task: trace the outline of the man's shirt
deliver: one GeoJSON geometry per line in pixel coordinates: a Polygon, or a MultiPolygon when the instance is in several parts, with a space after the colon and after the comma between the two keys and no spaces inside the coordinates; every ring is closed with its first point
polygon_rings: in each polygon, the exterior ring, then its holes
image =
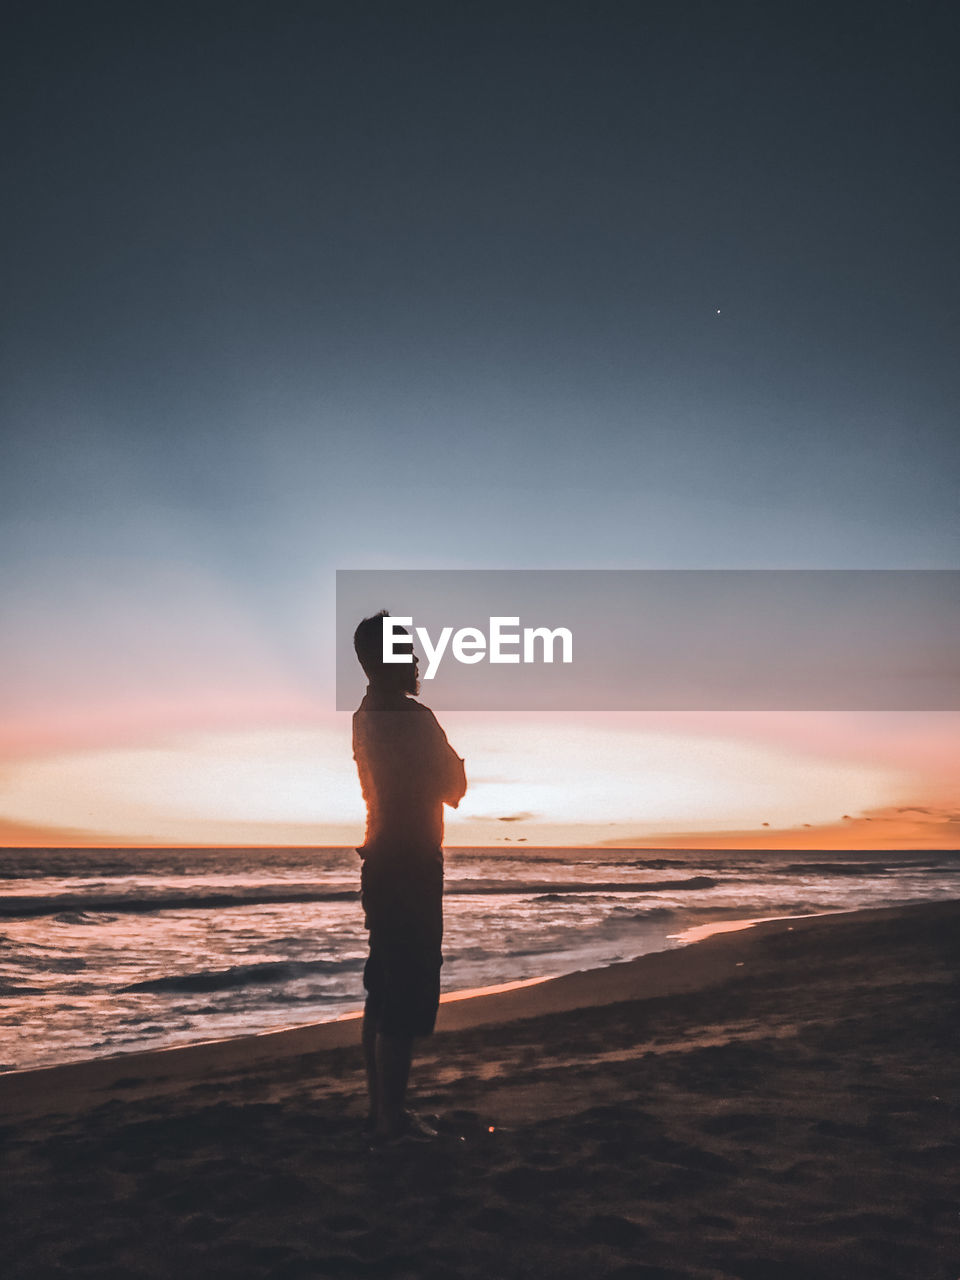
{"type": "Polygon", "coordinates": [[[411,697],[397,692],[382,692],[369,687],[353,719],[353,752],[367,809],[366,840],[358,851],[362,856],[403,854],[438,855],[443,839],[443,803],[456,807],[466,790],[463,760],[454,752],[431,710],[411,697]]]}

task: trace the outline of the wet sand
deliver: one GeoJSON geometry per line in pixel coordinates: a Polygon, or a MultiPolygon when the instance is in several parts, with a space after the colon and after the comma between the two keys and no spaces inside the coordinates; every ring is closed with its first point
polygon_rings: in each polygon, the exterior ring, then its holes
{"type": "Polygon", "coordinates": [[[767,923],[622,965],[442,1006],[438,1034],[421,1048],[412,1083],[414,1106],[440,1117],[438,1142],[371,1152],[359,1128],[365,1106],[356,1021],[0,1077],[5,1274],[12,1277],[263,1277],[364,1276],[411,1280],[469,1277],[645,1278],[956,1280],[960,1272],[960,1086],[958,1067],[960,903],[950,903],[767,923]]]}

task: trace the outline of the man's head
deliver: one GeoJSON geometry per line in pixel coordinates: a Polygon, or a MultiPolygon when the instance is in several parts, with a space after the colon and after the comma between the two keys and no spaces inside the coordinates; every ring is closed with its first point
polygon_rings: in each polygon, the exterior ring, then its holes
{"type": "MultiPolygon", "coordinates": [[[[385,609],[376,615],[363,619],[354,632],[354,645],[357,656],[370,684],[378,688],[414,695],[419,692],[418,659],[414,653],[412,662],[394,663],[383,663],[383,618],[391,616],[385,609]]],[[[395,626],[393,647],[394,653],[413,652],[413,642],[405,628],[395,626]]]]}

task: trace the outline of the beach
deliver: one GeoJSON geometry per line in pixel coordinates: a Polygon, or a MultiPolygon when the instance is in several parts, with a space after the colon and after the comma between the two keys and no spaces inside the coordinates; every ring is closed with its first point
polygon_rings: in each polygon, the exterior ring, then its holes
{"type": "Polygon", "coordinates": [[[960,1262],[960,1142],[956,1031],[960,1018],[957,970],[960,903],[951,902],[764,923],[627,963],[443,1005],[436,1035],[421,1048],[412,1083],[413,1106],[440,1119],[435,1142],[372,1150],[362,1132],[365,1101],[356,1020],[2,1076],[4,1273],[12,1277],[263,1277],[362,1276],[438,1280],[442,1277],[737,1277],[877,1277],[955,1280],[960,1262]]]}

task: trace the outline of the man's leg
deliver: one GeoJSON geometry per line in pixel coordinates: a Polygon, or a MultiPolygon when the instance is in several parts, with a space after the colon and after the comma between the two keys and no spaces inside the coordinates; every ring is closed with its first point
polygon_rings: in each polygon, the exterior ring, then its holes
{"type": "Polygon", "coordinates": [[[379,1074],[377,1059],[377,1042],[378,1036],[377,1019],[369,1010],[365,1008],[362,1026],[362,1042],[367,1081],[369,1104],[369,1124],[374,1130],[378,1126],[380,1102],[379,1074]]]}
{"type": "Polygon", "coordinates": [[[377,1133],[383,1137],[392,1137],[402,1132],[405,1124],[404,1105],[412,1057],[412,1038],[381,1034],[376,1036],[375,1066],[378,1087],[377,1108],[377,1133]]]}

